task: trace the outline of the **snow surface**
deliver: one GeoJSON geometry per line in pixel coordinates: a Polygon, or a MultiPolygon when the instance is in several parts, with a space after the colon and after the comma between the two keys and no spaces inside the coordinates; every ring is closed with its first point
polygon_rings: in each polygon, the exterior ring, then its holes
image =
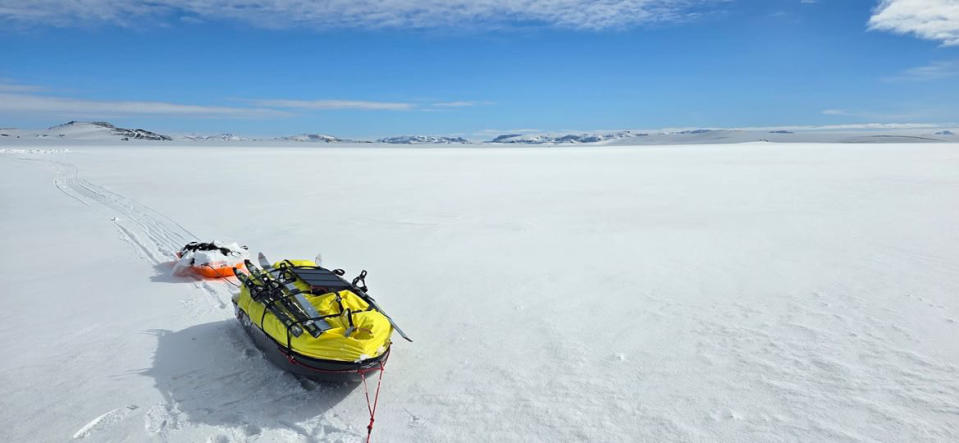
{"type": "Polygon", "coordinates": [[[256,148],[184,147],[168,142],[114,146],[28,144],[0,151],[0,228],[4,250],[0,263],[5,308],[0,313],[0,438],[4,441],[361,441],[368,416],[361,388],[317,385],[271,367],[232,318],[230,284],[171,276],[173,253],[190,240],[229,237],[275,258],[309,258],[322,251],[327,266],[342,267],[351,276],[367,268],[372,294],[416,342],[396,341],[385,375],[373,438],[378,441],[958,441],[959,424],[959,144],[754,144],[641,147],[525,148],[256,148]]]}

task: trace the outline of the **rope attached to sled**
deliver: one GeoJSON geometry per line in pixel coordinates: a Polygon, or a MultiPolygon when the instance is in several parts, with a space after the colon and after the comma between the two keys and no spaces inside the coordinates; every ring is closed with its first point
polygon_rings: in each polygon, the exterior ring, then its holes
{"type": "Polygon", "coordinates": [[[370,420],[367,428],[368,432],[366,442],[370,443],[372,431],[375,419],[375,414],[377,406],[383,374],[385,371],[385,366],[382,360],[380,364],[379,372],[375,394],[372,403],[370,400],[370,396],[365,373],[368,371],[360,371],[359,373],[363,381],[367,404],[370,415],[370,420]]]}
{"type": "MultiPolygon", "coordinates": [[[[242,286],[243,285],[239,284],[233,282],[228,279],[228,277],[225,277],[221,280],[237,288],[241,288],[242,286]]],[[[211,265],[209,264],[205,264],[203,265],[209,268],[215,272],[217,271],[217,268],[215,268],[211,265]]]]}
{"type": "Polygon", "coordinates": [[[375,420],[375,413],[377,408],[379,395],[382,382],[383,374],[385,371],[385,363],[389,356],[389,351],[378,363],[378,367],[371,367],[363,369],[351,370],[326,370],[314,367],[298,360],[290,353],[286,353],[281,346],[279,351],[283,352],[287,359],[291,364],[303,367],[319,373],[325,373],[338,374],[354,372],[361,376],[364,387],[364,391],[370,416],[370,421],[367,427],[368,434],[366,442],[370,443],[372,431],[375,420]],[[366,378],[366,373],[377,370],[379,371],[375,393],[371,401],[368,384],[366,378]]]}

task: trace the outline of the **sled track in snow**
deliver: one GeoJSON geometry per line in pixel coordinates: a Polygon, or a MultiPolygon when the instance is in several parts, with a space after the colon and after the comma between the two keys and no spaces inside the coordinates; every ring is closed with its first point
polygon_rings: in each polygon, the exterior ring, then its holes
{"type": "MultiPolygon", "coordinates": [[[[80,177],[78,168],[73,164],[57,160],[20,157],[21,160],[44,162],[55,169],[54,184],[62,193],[86,206],[99,205],[115,213],[111,220],[115,225],[123,240],[130,244],[138,256],[156,266],[168,263],[175,259],[175,253],[185,244],[200,238],[168,216],[148,206],[98,185],[80,177]]],[[[195,287],[204,291],[211,299],[212,304],[221,310],[228,307],[229,292],[224,285],[214,285],[197,277],[194,282],[195,287]]]]}
{"type": "MultiPolygon", "coordinates": [[[[178,358],[168,356],[159,360],[165,365],[156,375],[158,388],[164,396],[164,401],[143,407],[132,404],[118,407],[92,418],[74,432],[72,439],[89,441],[110,440],[114,428],[131,419],[143,419],[144,438],[162,441],[194,440],[185,436],[205,426],[212,434],[207,441],[245,441],[259,438],[265,428],[279,436],[279,440],[335,441],[357,441],[363,436],[341,418],[327,413],[350,390],[316,386],[311,382],[291,376],[278,376],[276,370],[252,348],[240,330],[215,322],[200,324],[182,331],[165,331],[160,335],[157,352],[172,353],[178,358]],[[207,364],[251,367],[247,370],[215,375],[223,368],[196,367],[196,362],[210,357],[211,351],[216,357],[207,364]],[[263,404],[292,404],[278,414],[262,414],[263,404]],[[231,388],[228,380],[242,385],[259,387],[251,392],[231,388]],[[331,399],[318,401],[313,390],[329,390],[331,399]]],[[[185,243],[199,239],[196,235],[172,218],[146,205],[83,178],[74,164],[53,159],[21,156],[20,160],[37,162],[54,169],[53,185],[72,201],[89,208],[104,208],[104,219],[114,224],[121,238],[132,247],[133,252],[163,273],[171,271],[163,265],[173,261],[176,253],[185,243]]],[[[185,297],[183,302],[196,318],[229,317],[231,287],[224,283],[193,277],[192,285],[207,296],[197,305],[198,297],[185,297]],[[210,309],[221,311],[210,315],[210,309]]]]}
{"type": "Polygon", "coordinates": [[[54,183],[62,192],[87,205],[92,201],[115,211],[119,214],[113,220],[125,235],[141,249],[155,265],[166,261],[164,257],[173,257],[175,253],[184,244],[190,241],[197,240],[197,236],[169,217],[147,206],[81,178],[77,168],[72,164],[56,161],[49,161],[57,168],[54,183]],[[123,226],[128,222],[130,227],[123,226]],[[142,235],[137,234],[138,230],[142,235]]]}

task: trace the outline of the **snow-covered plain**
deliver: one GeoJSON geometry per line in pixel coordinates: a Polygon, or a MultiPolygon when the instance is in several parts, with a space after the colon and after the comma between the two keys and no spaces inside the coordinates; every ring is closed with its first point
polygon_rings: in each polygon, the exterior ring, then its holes
{"type": "Polygon", "coordinates": [[[272,257],[309,258],[322,251],[326,263],[355,273],[367,268],[372,293],[416,342],[397,340],[387,368],[373,438],[377,441],[958,441],[959,428],[959,144],[744,144],[652,147],[359,149],[294,147],[187,147],[171,144],[55,146],[33,141],[0,149],[0,273],[4,306],[0,313],[0,438],[4,441],[357,441],[365,437],[367,411],[361,388],[323,386],[287,375],[264,360],[234,320],[227,283],[172,277],[173,252],[191,239],[237,241],[272,257]]]}

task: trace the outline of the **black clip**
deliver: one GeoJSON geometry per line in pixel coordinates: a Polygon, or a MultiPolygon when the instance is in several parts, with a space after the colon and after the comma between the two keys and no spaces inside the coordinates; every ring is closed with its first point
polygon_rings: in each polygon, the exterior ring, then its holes
{"type": "Polygon", "coordinates": [[[367,274],[367,270],[362,270],[360,274],[352,280],[352,285],[364,292],[368,292],[368,289],[365,280],[367,274]]]}

